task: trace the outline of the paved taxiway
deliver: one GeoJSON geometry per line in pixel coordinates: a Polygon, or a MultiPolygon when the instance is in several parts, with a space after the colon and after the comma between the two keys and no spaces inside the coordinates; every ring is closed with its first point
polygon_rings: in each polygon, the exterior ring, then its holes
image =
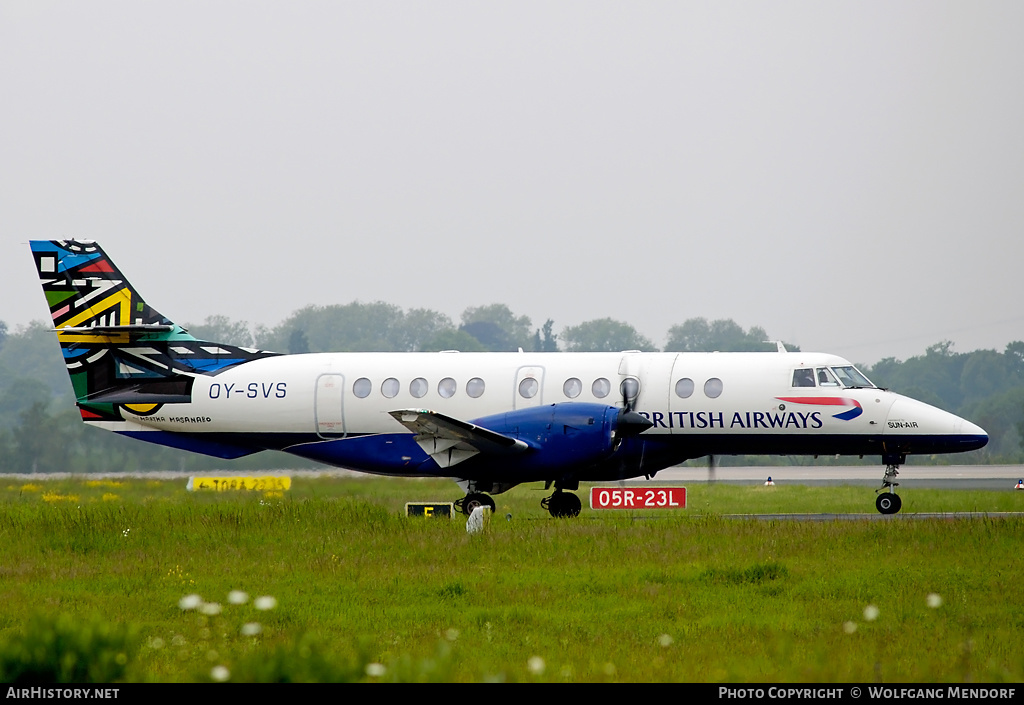
{"type": "MultiPolygon", "coordinates": [[[[712,478],[716,483],[763,484],[769,476],[776,482],[809,485],[880,485],[884,469],[881,465],[856,466],[769,466],[717,467],[712,478]]],[[[955,489],[1013,489],[1018,480],[1024,478],[1024,465],[950,465],[946,466],[905,466],[901,468],[898,480],[907,485],[906,489],[921,487],[955,489]]],[[[15,481],[68,479],[74,477],[89,479],[144,478],[153,479],[186,479],[194,475],[219,476],[286,475],[293,477],[367,477],[364,473],[335,469],[313,470],[236,470],[222,469],[190,472],[164,471],[77,474],[65,473],[22,473],[0,474],[0,479],[15,481]]],[[[699,462],[691,460],[689,464],[662,470],[649,480],[642,478],[630,480],[625,484],[687,483],[703,483],[709,481],[708,467],[699,462]]]]}
{"type": "MultiPolygon", "coordinates": [[[[884,470],[883,465],[873,466],[773,466],[717,467],[713,475],[714,482],[749,484],[764,483],[770,476],[776,484],[785,483],[808,485],[849,485],[880,486],[884,470]]],[[[1017,482],[1024,477],[1024,465],[976,465],[914,466],[908,465],[900,468],[898,480],[907,491],[914,487],[952,489],[1013,490],[1017,482]]],[[[710,481],[708,467],[693,460],[687,465],[670,468],[659,472],[650,482],[664,482],[701,483],[710,481]]]]}
{"type": "MultiPolygon", "coordinates": [[[[880,486],[883,472],[882,466],[768,466],[716,467],[713,478],[714,482],[743,485],[762,484],[770,477],[778,484],[880,486]]],[[[901,491],[910,492],[915,488],[968,489],[1019,491],[1014,489],[1017,482],[1024,477],[1024,465],[950,465],[946,466],[904,466],[900,471],[901,491]]],[[[144,478],[183,481],[193,475],[238,476],[255,475],[287,475],[293,477],[366,477],[363,473],[336,469],[314,470],[284,470],[245,471],[223,470],[195,472],[153,471],[149,472],[74,474],[66,473],[0,474],[0,479],[15,482],[57,480],[74,477],[92,479],[144,478]]],[[[850,514],[758,514],[724,515],[721,518],[749,520],[823,521],[861,520],[882,521],[937,518],[953,520],[971,518],[1024,516],[1022,512],[990,513],[901,513],[886,516],[874,512],[850,514]]],[[[643,478],[626,481],[625,485],[645,485],[670,484],[691,485],[711,481],[707,466],[691,460],[691,464],[665,469],[649,480],[643,478]]],[[[640,520],[653,517],[639,513],[635,518],[640,520]]],[[[587,518],[598,519],[601,515],[589,512],[587,518]]]]}
{"type": "MultiPolygon", "coordinates": [[[[879,488],[884,470],[883,466],[771,466],[717,467],[711,478],[706,465],[687,464],[660,472],[650,480],[642,480],[635,484],[677,483],[689,485],[712,481],[725,484],[763,484],[770,476],[775,484],[795,484],[813,486],[857,485],[879,488]]],[[[1024,492],[1015,488],[1018,481],[1024,477],[1024,465],[951,465],[947,466],[903,466],[899,472],[900,491],[910,493],[915,488],[1002,490],[1024,492]]],[[[983,517],[1000,518],[1024,516],[1022,512],[932,513],[901,513],[891,515],[883,515],[879,513],[831,514],[757,514],[723,515],[722,518],[750,520],[821,521],[869,520],[874,521],[933,519],[957,520],[983,517]]]]}

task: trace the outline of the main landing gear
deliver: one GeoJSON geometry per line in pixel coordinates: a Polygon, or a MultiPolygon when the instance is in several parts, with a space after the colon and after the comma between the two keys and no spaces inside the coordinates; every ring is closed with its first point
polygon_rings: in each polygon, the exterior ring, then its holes
{"type": "MultiPolygon", "coordinates": [[[[578,490],[578,482],[560,481],[555,484],[555,493],[541,501],[541,506],[555,518],[572,518],[579,515],[582,507],[580,498],[572,492],[567,490],[578,490]]],[[[457,510],[468,516],[478,507],[489,507],[493,514],[496,506],[494,499],[489,495],[479,491],[468,491],[465,497],[455,501],[454,505],[457,510]]],[[[497,492],[503,491],[509,487],[501,488],[497,485],[486,485],[490,490],[497,492]]],[[[550,488],[550,481],[544,489],[550,488]]]]}
{"type": "Polygon", "coordinates": [[[478,507],[489,507],[492,514],[495,510],[496,506],[493,498],[486,494],[479,492],[470,492],[463,498],[455,501],[454,505],[457,510],[468,516],[478,507]]]}
{"type": "Polygon", "coordinates": [[[555,492],[551,496],[541,500],[541,506],[549,512],[552,517],[557,518],[573,518],[579,515],[581,510],[581,501],[578,496],[570,492],[564,492],[560,489],[556,488],[555,492]]]}
{"type": "Polygon", "coordinates": [[[898,475],[898,468],[905,460],[906,455],[883,455],[883,461],[887,464],[881,487],[876,492],[876,507],[879,512],[886,515],[894,514],[900,511],[902,505],[902,501],[899,495],[895,493],[893,488],[900,484],[894,480],[898,475]]]}
{"type": "Polygon", "coordinates": [[[573,518],[579,515],[581,510],[581,501],[578,496],[571,492],[579,489],[578,481],[571,478],[565,478],[553,482],[549,481],[545,484],[545,489],[549,489],[553,483],[555,490],[553,494],[541,501],[541,506],[555,518],[573,518]]]}

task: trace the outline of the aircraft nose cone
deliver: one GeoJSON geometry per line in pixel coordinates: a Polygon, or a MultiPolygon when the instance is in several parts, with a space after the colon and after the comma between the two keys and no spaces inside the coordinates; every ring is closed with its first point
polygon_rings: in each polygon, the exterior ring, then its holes
{"type": "Polygon", "coordinates": [[[899,397],[890,409],[884,434],[906,444],[917,453],[948,452],[960,452],[974,450],[984,447],[988,441],[988,435],[982,428],[956,415],[907,397],[899,397]]]}
{"type": "Polygon", "coordinates": [[[989,437],[986,431],[979,426],[965,419],[961,419],[959,432],[964,439],[964,442],[970,450],[978,449],[983,447],[988,444],[989,437]]]}

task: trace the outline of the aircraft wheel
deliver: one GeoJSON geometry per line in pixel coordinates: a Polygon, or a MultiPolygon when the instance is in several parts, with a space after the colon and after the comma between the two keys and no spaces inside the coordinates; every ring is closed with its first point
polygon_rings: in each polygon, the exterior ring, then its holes
{"type": "Polygon", "coordinates": [[[886,492],[878,495],[876,499],[876,507],[879,512],[886,515],[898,513],[902,505],[902,501],[898,494],[886,492]]]}
{"type": "Polygon", "coordinates": [[[574,494],[565,492],[557,492],[549,498],[547,509],[553,518],[572,518],[578,516],[581,510],[581,502],[578,496],[574,494]]]}
{"type": "Polygon", "coordinates": [[[581,501],[577,495],[569,493],[565,494],[566,504],[566,512],[564,516],[572,518],[577,516],[580,514],[582,506],[581,501]]]}
{"type": "Polygon", "coordinates": [[[461,508],[463,513],[468,516],[472,514],[473,510],[478,507],[489,507],[492,513],[495,511],[496,506],[494,500],[488,495],[481,493],[470,493],[463,499],[461,508]]]}

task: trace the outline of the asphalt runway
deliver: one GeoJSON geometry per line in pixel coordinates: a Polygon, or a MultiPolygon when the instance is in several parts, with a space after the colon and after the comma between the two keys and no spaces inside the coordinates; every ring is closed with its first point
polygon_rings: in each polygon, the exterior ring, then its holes
{"type": "MultiPolygon", "coordinates": [[[[786,483],[809,485],[849,485],[880,486],[884,470],[883,466],[771,466],[717,467],[711,479],[707,467],[692,460],[690,465],[679,466],[660,471],[651,479],[637,478],[625,481],[626,485],[684,484],[714,482],[744,484],[763,484],[770,476],[776,485],[786,483]]],[[[1018,480],[1024,479],[1024,465],[950,465],[946,466],[905,466],[900,469],[898,481],[908,489],[916,487],[959,489],[1013,490],[1018,480]]],[[[165,480],[186,479],[193,475],[220,476],[286,475],[293,477],[366,477],[370,475],[353,471],[326,468],[322,470],[292,470],[288,469],[239,471],[227,469],[191,472],[161,471],[122,473],[20,473],[0,474],[0,480],[16,481],[69,479],[75,477],[86,479],[144,478],[165,480]]]]}
{"type": "MultiPolygon", "coordinates": [[[[717,467],[710,479],[707,466],[694,464],[665,469],[649,479],[640,478],[622,482],[624,486],[688,485],[712,482],[743,485],[764,484],[770,476],[776,486],[787,483],[814,486],[855,485],[876,488],[880,486],[884,470],[883,466],[771,466],[717,467]]],[[[899,472],[900,492],[912,492],[913,488],[966,489],[1024,491],[1015,489],[1017,481],[1024,479],[1024,465],[950,465],[946,466],[904,466],[899,472]]],[[[337,469],[313,470],[284,470],[246,471],[223,470],[196,472],[153,471],[149,472],[72,474],[68,473],[0,474],[0,480],[15,482],[57,480],[73,478],[92,479],[144,478],[183,481],[193,475],[221,476],[282,475],[294,477],[367,477],[362,473],[337,469]]],[[[930,519],[960,520],[982,518],[1003,518],[1024,516],[1024,512],[990,513],[899,513],[892,515],[867,512],[851,514],[751,514],[721,515],[725,519],[772,521],[842,521],[853,520],[892,521],[930,519]]],[[[601,515],[586,510],[586,518],[598,519],[601,515]]],[[[640,514],[633,519],[642,520],[656,517],[640,514]]]]}
{"type": "MultiPolygon", "coordinates": [[[[770,478],[776,485],[793,484],[812,486],[828,486],[851,485],[879,488],[884,471],[884,466],[771,466],[717,467],[709,477],[708,466],[676,466],[660,472],[651,480],[630,481],[625,484],[642,486],[655,483],[702,484],[710,482],[742,485],[763,484],[770,478]]],[[[914,488],[995,490],[1018,491],[1015,486],[1024,476],[1024,465],[951,465],[947,466],[904,466],[898,471],[899,492],[912,492],[914,488]]],[[[982,518],[1004,518],[1024,516],[1024,512],[899,513],[888,516],[874,512],[849,514],[756,514],[722,515],[727,519],[778,521],[846,521],[850,520],[895,521],[930,519],[960,520],[982,518]]]]}
{"type": "MultiPolygon", "coordinates": [[[[814,486],[857,485],[880,487],[884,471],[883,465],[871,466],[773,466],[717,467],[711,479],[707,467],[694,464],[663,470],[650,480],[639,480],[642,484],[660,482],[703,483],[711,481],[723,483],[762,484],[770,477],[776,485],[786,483],[814,486]]],[[[950,465],[946,466],[902,466],[897,480],[902,488],[908,490],[914,487],[948,489],[1013,490],[1017,482],[1024,478],[1024,465],[950,465]]]]}

